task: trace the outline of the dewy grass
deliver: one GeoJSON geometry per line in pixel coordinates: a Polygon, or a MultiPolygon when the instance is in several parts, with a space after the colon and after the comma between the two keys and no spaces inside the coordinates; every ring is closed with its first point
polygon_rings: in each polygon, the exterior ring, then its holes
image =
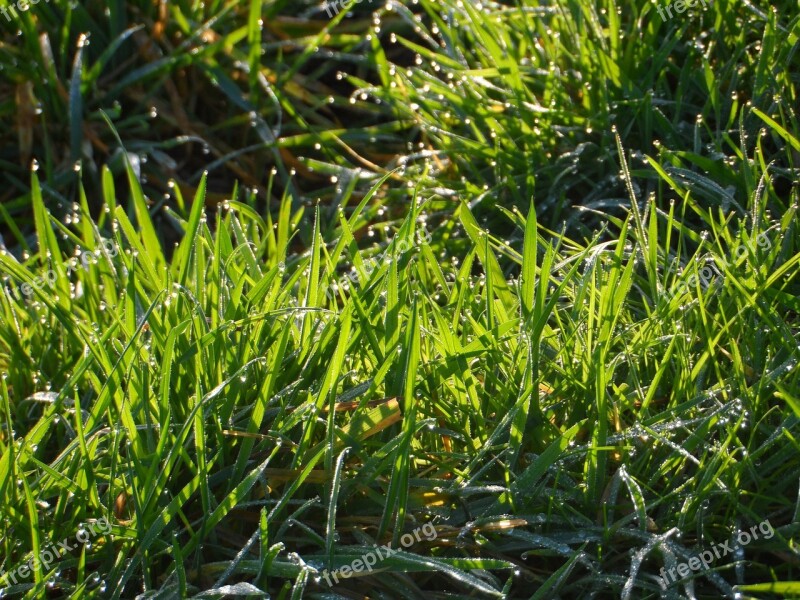
{"type": "Polygon", "coordinates": [[[95,537],[1,588],[13,597],[106,598],[220,596],[426,598],[444,596],[499,598],[693,598],[797,596],[800,402],[797,65],[800,18],[792,1],[712,2],[692,18],[661,20],[655,4],[641,0],[499,4],[437,0],[361,4],[328,20],[319,2],[79,3],[51,0],[21,14],[0,46],[0,63],[15,92],[0,112],[15,127],[3,129],[0,275],[0,570],[13,574],[94,523],[108,523],[95,537]],[[397,550],[374,567],[328,585],[324,573],[341,572],[381,545],[397,550]],[[720,551],[706,570],[690,566],[714,546],[720,551]],[[436,533],[404,544],[425,523],[436,533]],[[356,285],[340,286],[341,272],[358,273],[356,285]],[[774,534],[747,540],[764,522],[774,534]],[[683,574],[663,590],[663,573],[683,574]],[[75,269],[75,256],[95,256],[75,269]]]}
{"type": "MultiPolygon", "coordinates": [[[[367,279],[332,301],[326,295],[340,263],[358,262],[355,232],[366,203],[352,212],[328,240],[317,229],[308,252],[292,255],[290,197],[283,200],[274,227],[238,200],[208,214],[202,203],[202,189],[180,224],[186,235],[167,262],[146,211],[134,199],[135,224],[107,190],[108,228],[121,252],[57,280],[55,289],[36,289],[32,301],[2,295],[2,404],[6,424],[0,473],[5,514],[0,526],[7,572],[90,520],[107,518],[111,530],[13,591],[125,596],[143,588],[180,596],[241,583],[271,591],[286,585],[300,595],[322,589],[325,573],[342,569],[378,543],[398,544],[417,522],[431,523],[437,535],[382,561],[380,578],[340,578],[337,588],[358,585],[389,594],[403,573],[429,573],[416,583],[424,588],[518,597],[531,587],[579,595],[600,582],[611,593],[657,595],[659,570],[687,561],[704,547],[769,518],[775,536],[742,547],[747,566],[742,579],[724,557],[688,580],[705,595],[728,594],[737,583],[758,582],[790,571],[768,559],[773,551],[788,552],[795,528],[798,361],[796,303],[798,261],[795,209],[770,217],[753,201],[751,223],[706,217],[714,237],[700,246],[725,272],[714,295],[695,285],[679,297],[662,293],[671,285],[673,260],[656,251],[652,281],[642,261],[673,232],[679,249],[689,232],[675,217],[645,204],[639,227],[624,219],[612,239],[581,242],[541,231],[531,215],[509,214],[519,234],[500,241],[479,228],[466,203],[403,253],[376,266],[367,279]],[[733,262],[721,258],[742,243],[754,251],[733,262]],[[769,249],[753,242],[765,233],[776,241],[769,249]]],[[[80,205],[66,226],[46,214],[35,174],[32,187],[40,250],[24,264],[3,253],[0,266],[16,284],[31,281],[41,270],[64,270],[73,245],[92,252],[104,237],[80,205]]],[[[393,245],[414,239],[424,204],[397,225],[393,245]]]]}

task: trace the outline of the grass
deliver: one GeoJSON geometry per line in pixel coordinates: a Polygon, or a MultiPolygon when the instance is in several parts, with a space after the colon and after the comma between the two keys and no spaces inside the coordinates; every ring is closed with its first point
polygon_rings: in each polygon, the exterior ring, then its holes
{"type": "Polygon", "coordinates": [[[636,0],[478,5],[447,0],[357,6],[328,22],[319,6],[261,1],[75,4],[52,0],[22,14],[0,46],[0,65],[10,83],[0,84],[0,117],[14,121],[17,131],[0,136],[0,163],[7,181],[0,206],[4,292],[0,297],[0,563],[3,596],[80,598],[269,597],[748,598],[798,597],[800,377],[797,72],[799,22],[793,2],[725,2],[663,23],[652,4],[636,0]],[[376,565],[380,572],[327,584],[322,572],[338,570],[387,542],[399,551],[376,565]],[[724,543],[733,551],[663,590],[659,576],[724,543]],[[20,567],[63,539],[76,546],[51,564],[22,576],[20,567]],[[745,542],[741,534],[767,521],[775,535],[745,542]],[[437,534],[405,544],[406,535],[431,522],[437,534]],[[88,543],[74,544],[77,534],[107,523],[88,543]]]}

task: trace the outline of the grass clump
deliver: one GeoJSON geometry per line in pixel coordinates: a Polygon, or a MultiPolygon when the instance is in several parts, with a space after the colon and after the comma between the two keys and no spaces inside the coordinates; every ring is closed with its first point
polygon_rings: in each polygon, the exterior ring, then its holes
{"type": "Polygon", "coordinates": [[[22,16],[17,43],[0,46],[0,62],[17,92],[0,110],[15,117],[19,138],[4,137],[0,317],[0,590],[13,597],[433,597],[775,598],[797,595],[799,374],[797,181],[796,56],[798,20],[790,4],[714,2],[704,13],[664,22],[645,2],[474,4],[444,0],[354,8],[329,21],[312,5],[252,2],[77,5],[53,0],[22,16]],[[328,580],[386,543],[392,547],[370,573],[328,580]],[[730,545],[731,552],[682,573],[701,552],[730,545]],[[66,540],[73,546],[45,565],[40,557],[66,540]],[[41,113],[22,120],[23,99],[37,99],[41,113]]]}
{"type": "MultiPolygon", "coordinates": [[[[35,596],[49,588],[67,595],[125,595],[142,588],[182,596],[237,583],[298,594],[324,592],[319,571],[346,566],[373,543],[395,542],[415,524],[434,523],[436,539],[381,563],[384,574],[369,581],[374,594],[393,594],[412,572],[417,589],[519,597],[530,587],[578,596],[600,577],[609,593],[658,594],[658,569],[767,518],[776,531],[772,540],[746,547],[748,580],[723,562],[691,584],[708,594],[730,594],[735,584],[765,580],[758,564],[789,574],[769,559],[795,535],[797,400],[797,233],[793,209],[774,222],[754,203],[751,223],[736,227],[707,213],[712,232],[681,272],[661,249],[670,235],[681,248],[687,231],[673,214],[661,214],[653,205],[620,223],[613,240],[580,242],[544,234],[533,213],[512,215],[517,238],[497,239],[480,228],[464,203],[429,241],[418,233],[422,205],[401,222],[380,263],[334,296],[326,293],[340,264],[362,262],[353,235],[367,203],[340,217],[336,235],[326,241],[316,227],[309,251],[293,256],[288,251],[294,218],[285,197],[274,226],[245,203],[233,201],[209,216],[199,195],[179,223],[186,234],[168,262],[143,204],[134,201],[135,224],[109,194],[104,234],[80,205],[66,226],[46,215],[35,175],[33,185],[40,250],[23,264],[5,254],[2,268],[33,289],[33,297],[3,297],[3,400],[6,425],[0,474],[6,516],[1,526],[8,566],[21,564],[40,548],[102,518],[112,531],[12,590],[35,596]],[[75,256],[110,245],[120,252],[102,252],[49,288],[34,285],[38,272],[66,273],[75,256]],[[441,259],[446,237],[465,239],[463,261],[441,259]],[[708,285],[699,270],[712,260],[720,274],[708,285]]],[[[342,590],[362,583],[344,579],[342,590]]]]}

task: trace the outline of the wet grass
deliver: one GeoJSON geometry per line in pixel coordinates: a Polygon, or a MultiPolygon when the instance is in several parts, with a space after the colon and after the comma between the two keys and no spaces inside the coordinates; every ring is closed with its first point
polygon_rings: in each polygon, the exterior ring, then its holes
{"type": "Polygon", "coordinates": [[[28,597],[253,597],[768,598],[797,596],[800,422],[797,190],[800,129],[796,119],[799,16],[792,2],[716,3],[664,22],[653,5],[642,1],[503,5],[424,0],[412,5],[362,3],[329,21],[321,6],[280,2],[72,3],[50,0],[19,16],[0,45],[0,117],[16,125],[0,137],[3,294],[0,298],[0,561],[5,595],[28,597]],[[387,542],[399,550],[367,572],[329,586],[322,570],[337,571],[387,542]],[[23,565],[51,546],[106,522],[111,527],[30,574],[23,565]],[[663,590],[659,578],[713,547],[732,549],[663,590]],[[403,542],[428,523],[436,534],[403,542]]]}

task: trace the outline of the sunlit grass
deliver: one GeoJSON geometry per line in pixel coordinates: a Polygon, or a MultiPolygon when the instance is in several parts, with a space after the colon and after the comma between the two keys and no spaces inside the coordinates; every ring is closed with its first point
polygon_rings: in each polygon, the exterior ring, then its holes
{"type": "Polygon", "coordinates": [[[4,200],[0,212],[5,249],[0,254],[0,558],[2,593],[24,597],[220,597],[224,596],[425,598],[490,597],[765,598],[797,595],[800,379],[796,84],[798,18],[792,5],[714,3],[708,10],[663,23],[649,2],[526,2],[519,6],[426,0],[410,6],[362,3],[329,22],[315,5],[249,2],[84,4],[49,1],[26,13],[0,54],[15,97],[0,109],[18,128],[3,141],[4,200]],[[371,575],[340,580],[331,590],[323,576],[430,522],[437,533],[381,561],[371,575]],[[737,551],[663,591],[659,573],[729,540],[737,551]],[[106,519],[112,529],[24,577],[19,570],[35,555],[106,519]],[[737,534],[769,519],[776,535],[736,547],[737,534]],[[19,111],[25,99],[40,103],[40,116],[19,111]],[[76,46],[80,32],[90,32],[90,45],[76,46]]]}

